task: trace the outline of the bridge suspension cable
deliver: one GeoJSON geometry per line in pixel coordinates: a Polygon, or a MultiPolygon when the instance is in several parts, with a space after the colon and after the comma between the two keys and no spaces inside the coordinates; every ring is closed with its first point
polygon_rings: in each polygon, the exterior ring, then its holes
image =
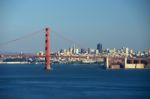
{"type": "Polygon", "coordinates": [[[69,42],[78,46],[79,47],[84,47],[84,46],[80,44],[76,41],[72,40],[65,36],[61,33],[57,32],[53,30],[50,31],[54,34],[55,34],[67,42],[69,42]]]}
{"type": "Polygon", "coordinates": [[[0,43],[0,48],[4,47],[5,46],[10,44],[11,43],[19,41],[23,39],[25,39],[36,35],[43,32],[44,30],[43,28],[42,30],[38,30],[38,31],[30,33],[26,35],[16,38],[12,40],[7,41],[2,43],[0,43]]]}
{"type": "MultiPolygon", "coordinates": [[[[17,42],[24,39],[30,38],[38,34],[46,32],[44,31],[46,30],[42,29],[35,32],[29,33],[28,34],[14,39],[1,43],[0,44],[0,49],[2,49],[6,46],[15,42],[17,42]]],[[[57,35],[57,37],[59,37],[65,41],[70,43],[73,44],[74,44],[79,47],[84,47],[82,43],[82,45],[75,41],[65,36],[61,33],[57,32],[53,30],[51,30],[51,33],[55,35],[57,35]]]]}

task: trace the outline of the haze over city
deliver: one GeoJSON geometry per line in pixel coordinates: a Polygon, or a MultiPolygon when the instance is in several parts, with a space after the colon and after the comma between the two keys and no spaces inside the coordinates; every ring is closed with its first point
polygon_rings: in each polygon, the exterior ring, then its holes
{"type": "MultiPolygon", "coordinates": [[[[51,31],[56,31],[61,34],[75,42],[79,43],[80,47],[92,48],[96,48],[97,43],[102,43],[104,48],[120,48],[124,46],[131,48],[135,50],[146,50],[150,49],[149,43],[150,31],[150,1],[148,0],[11,0],[13,1],[6,0],[2,0],[0,3],[0,35],[1,33],[0,39],[0,43],[6,42],[15,38],[26,35],[26,34],[31,33],[44,28],[48,26],[53,30],[51,31]]],[[[0,49],[0,51],[10,51],[17,52],[15,51],[33,52],[37,51],[44,50],[44,32],[35,37],[31,38],[27,40],[23,40],[13,45],[9,45],[5,47],[7,49],[0,49]]],[[[51,44],[52,51],[56,51],[62,48],[67,48],[73,46],[73,44],[65,41],[55,36],[55,32],[51,32],[51,44]]]]}

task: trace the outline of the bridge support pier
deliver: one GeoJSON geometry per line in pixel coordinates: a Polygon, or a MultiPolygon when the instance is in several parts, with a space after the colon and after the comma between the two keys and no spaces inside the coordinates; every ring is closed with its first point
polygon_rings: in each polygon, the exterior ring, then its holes
{"type": "MultiPolygon", "coordinates": [[[[127,57],[124,57],[124,68],[128,67],[127,66],[127,57]]],[[[133,60],[132,61],[133,63],[133,60]]]]}
{"type": "Polygon", "coordinates": [[[107,55],[106,60],[106,69],[109,69],[109,57],[107,55]]]}
{"type": "Polygon", "coordinates": [[[50,45],[50,30],[51,29],[47,28],[45,30],[46,35],[45,33],[45,69],[47,70],[51,70],[51,58],[50,45]]]}

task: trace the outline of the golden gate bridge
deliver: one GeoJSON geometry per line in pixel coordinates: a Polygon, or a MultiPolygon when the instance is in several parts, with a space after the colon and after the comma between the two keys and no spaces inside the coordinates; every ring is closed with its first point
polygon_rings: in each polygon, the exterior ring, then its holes
{"type": "MultiPolygon", "coordinates": [[[[0,54],[0,58],[7,58],[11,57],[15,58],[20,57],[31,58],[29,57],[40,58],[45,58],[45,68],[46,70],[50,70],[51,68],[51,49],[50,44],[51,46],[50,41],[50,32],[52,32],[52,31],[49,27],[35,32],[34,32],[21,37],[8,41],[0,44],[0,48],[6,47],[5,46],[10,44],[21,40],[24,39],[37,35],[37,34],[45,32],[45,53],[44,55],[28,54],[0,54]]],[[[53,32],[62,38],[66,41],[74,44],[76,43],[78,46],[79,44],[79,43],[77,44],[76,42],[72,40],[67,38],[63,35],[55,31],[53,31],[53,32]]]]}

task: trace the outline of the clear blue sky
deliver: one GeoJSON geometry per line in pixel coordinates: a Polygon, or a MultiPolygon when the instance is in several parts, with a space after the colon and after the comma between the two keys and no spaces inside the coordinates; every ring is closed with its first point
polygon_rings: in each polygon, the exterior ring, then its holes
{"type": "MultiPolygon", "coordinates": [[[[16,38],[38,30],[48,26],[52,29],[75,41],[79,43],[81,47],[96,48],[96,44],[100,42],[103,44],[103,48],[120,48],[124,46],[127,47],[132,48],[136,50],[145,50],[150,49],[150,1],[148,0],[1,0],[0,3],[0,43],[16,38]]],[[[26,40],[15,43],[4,49],[0,49],[0,51],[15,51],[32,52],[42,50],[44,50],[44,38],[40,33],[39,36],[26,40]]],[[[67,48],[73,45],[64,41],[59,38],[53,33],[51,34],[52,50],[55,51],[61,48],[67,48]]]]}

